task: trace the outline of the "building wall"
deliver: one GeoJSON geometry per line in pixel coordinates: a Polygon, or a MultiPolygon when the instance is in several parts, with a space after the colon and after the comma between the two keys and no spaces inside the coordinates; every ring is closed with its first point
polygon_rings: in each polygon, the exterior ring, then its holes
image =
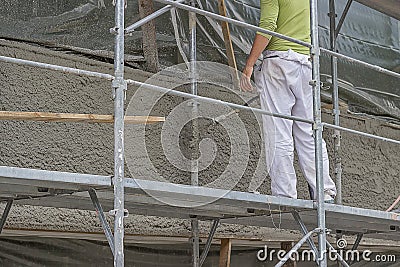
{"type": "MultiPolygon", "coordinates": [[[[98,124],[1,121],[0,158],[0,165],[73,172],[112,175],[113,169],[113,125],[98,124]]],[[[110,82],[97,79],[72,75],[5,63],[0,63],[0,109],[10,111],[31,111],[112,114],[113,106],[110,82]]],[[[399,147],[394,145],[348,134],[343,134],[342,146],[343,166],[343,202],[347,205],[381,210],[385,210],[399,194],[400,182],[399,147]]],[[[24,227],[91,231],[91,223],[97,224],[93,213],[70,211],[72,217],[64,218],[63,210],[23,207],[17,207],[18,213],[12,213],[8,226],[15,228],[24,227]],[[92,219],[82,221],[86,215],[92,219]],[[44,216],[40,215],[43,210],[44,216]]],[[[112,73],[113,65],[80,56],[34,45],[0,40],[0,55],[21,58],[108,73],[112,73]]],[[[249,112],[240,112],[238,117],[243,123],[249,138],[250,154],[243,176],[234,183],[233,189],[243,191],[256,190],[255,184],[261,186],[256,189],[262,193],[269,194],[269,180],[263,167],[262,151],[263,149],[257,116],[249,112]]],[[[146,147],[155,170],[170,182],[190,184],[190,175],[187,171],[174,167],[163,153],[160,138],[162,131],[162,124],[146,125],[146,147]]],[[[226,135],[226,129],[205,119],[200,121],[200,136],[214,139],[218,149],[213,163],[205,170],[200,173],[200,184],[214,181],[227,169],[230,152],[230,142],[226,135]]],[[[177,223],[177,221],[160,218],[151,219],[151,225],[141,216],[132,216],[127,220],[128,232],[141,231],[140,222],[147,233],[176,234],[188,235],[188,222],[177,223]]],[[[355,129],[400,140],[400,131],[398,126],[390,125],[373,119],[342,114],[342,125],[355,129]]],[[[126,175],[145,179],[148,172],[148,166],[141,164],[140,154],[129,148],[126,175]],[[132,167],[130,162],[140,162],[132,167]]],[[[199,90],[207,95],[241,103],[255,95],[237,95],[223,89],[214,89],[207,84],[199,90]]],[[[152,111],[152,115],[165,116],[178,104],[182,103],[182,98],[163,96],[152,111]]],[[[190,137],[190,124],[181,133],[180,143],[183,154],[189,156],[187,147],[190,137]]],[[[127,68],[126,73],[128,78],[143,81],[150,77],[149,73],[127,68]]],[[[251,236],[257,232],[256,228],[232,227],[225,228],[231,232],[251,236]]],[[[299,198],[307,198],[308,194],[305,181],[297,169],[299,176],[299,198]]],[[[332,156],[332,130],[325,130],[324,134],[327,141],[329,152],[332,156]]],[[[235,177],[240,170],[234,166],[227,173],[235,177]]],[[[136,89],[131,86],[127,93],[128,103],[136,89]]],[[[331,116],[325,112],[323,117],[325,121],[331,121],[331,116]]],[[[128,136],[140,128],[128,128],[128,136]]],[[[144,108],[137,104],[137,112],[144,112],[144,108]]],[[[147,98],[139,99],[134,103],[147,102],[147,98]]],[[[266,235],[270,235],[270,231],[260,231],[266,235]]],[[[331,174],[334,169],[331,163],[331,174]]]]}

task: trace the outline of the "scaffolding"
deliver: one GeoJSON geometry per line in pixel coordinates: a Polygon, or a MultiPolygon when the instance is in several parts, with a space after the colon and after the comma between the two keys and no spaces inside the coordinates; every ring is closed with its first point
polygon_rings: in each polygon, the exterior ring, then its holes
{"type": "MultiPolygon", "coordinates": [[[[57,207],[88,209],[95,208],[114,257],[114,266],[124,266],[124,219],[128,213],[127,207],[132,207],[137,214],[153,215],[180,218],[190,218],[192,223],[193,266],[197,267],[202,266],[210,248],[212,239],[220,222],[254,225],[271,226],[265,218],[277,214],[281,214],[282,228],[291,229],[300,229],[303,237],[276,266],[282,266],[305,242],[316,255],[316,264],[323,267],[327,265],[327,247],[333,251],[332,245],[327,241],[327,233],[334,230],[357,235],[355,249],[363,236],[372,236],[382,239],[400,240],[400,214],[341,205],[341,183],[340,132],[343,131],[399,145],[399,141],[345,128],[340,126],[339,115],[337,73],[337,59],[341,58],[391,76],[400,78],[400,74],[336,53],[336,38],[353,1],[349,0],[338,23],[336,23],[335,0],[329,0],[330,14],[330,49],[320,48],[318,38],[317,0],[310,0],[311,16],[311,44],[307,43],[239,21],[194,7],[194,0],[187,4],[182,1],[155,0],[168,6],[125,29],[124,20],[125,0],[115,0],[115,27],[110,30],[115,36],[115,54],[113,75],[1,56],[0,61],[59,71],[79,75],[102,78],[112,82],[114,105],[114,116],[96,122],[114,122],[114,176],[105,176],[0,166],[0,195],[8,195],[7,204],[0,221],[0,234],[13,202],[24,204],[57,207]],[[185,185],[128,178],[124,177],[124,125],[127,119],[124,115],[125,92],[129,84],[191,99],[225,105],[238,109],[249,110],[264,115],[305,122],[313,125],[315,142],[316,160],[317,201],[285,198],[267,195],[210,188],[198,186],[197,166],[192,166],[192,185],[185,185]],[[310,48],[310,54],[313,68],[311,85],[314,91],[314,121],[301,118],[272,113],[259,109],[197,95],[195,72],[196,52],[196,31],[195,14],[201,15],[275,36],[310,48]],[[124,78],[124,35],[172,8],[177,8],[190,11],[191,20],[191,93],[181,92],[124,78]],[[322,132],[324,127],[334,129],[335,151],[335,168],[336,182],[339,190],[337,204],[324,204],[324,191],[322,179],[322,132]],[[333,82],[334,124],[322,122],[321,114],[319,58],[321,52],[331,57],[331,62],[333,82]],[[198,229],[199,219],[214,221],[204,249],[200,255],[198,229]],[[103,208],[110,209],[110,214],[115,216],[113,232],[105,219],[103,208]],[[158,199],[173,199],[178,203],[186,203],[181,206],[172,206],[158,199]],[[52,189],[52,194],[38,192],[37,187],[52,189]],[[314,234],[318,235],[318,244],[310,237],[314,234]],[[210,199],[215,200],[206,205],[199,205],[210,199]],[[58,190],[69,192],[57,194],[58,190]]],[[[360,0],[358,2],[368,5],[396,18],[400,18],[399,5],[391,0],[384,1],[360,0]]],[[[20,119],[43,120],[60,120],[60,114],[20,114],[20,119]]],[[[140,118],[133,121],[143,123],[163,121],[163,118],[140,118]]],[[[336,252],[340,263],[344,266],[350,265],[336,252]]],[[[71,121],[71,117],[64,114],[63,121],[71,121]]],[[[85,117],[73,118],[83,121],[93,119],[85,117]]],[[[197,112],[194,104],[193,113],[197,112]]]]}

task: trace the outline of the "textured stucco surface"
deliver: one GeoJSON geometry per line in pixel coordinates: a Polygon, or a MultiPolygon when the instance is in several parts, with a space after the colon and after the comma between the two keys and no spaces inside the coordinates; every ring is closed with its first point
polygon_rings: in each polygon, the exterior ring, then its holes
{"type": "MultiPolygon", "coordinates": [[[[74,172],[111,175],[113,170],[113,125],[93,124],[1,121],[0,158],[0,165],[74,172]]],[[[110,82],[101,80],[11,64],[0,63],[0,109],[11,111],[35,111],[112,114],[113,106],[110,82]]],[[[347,205],[383,210],[387,208],[400,193],[400,168],[399,161],[400,151],[398,146],[348,134],[343,134],[342,144],[343,150],[343,202],[347,205]]],[[[16,205],[12,210],[7,224],[8,228],[44,229],[66,231],[80,231],[99,232],[101,229],[94,212],[74,210],[21,206],[16,205]]],[[[0,54],[8,56],[108,73],[112,73],[113,65],[75,55],[26,44],[6,41],[0,42],[0,54]]],[[[189,221],[131,215],[126,221],[127,233],[155,235],[190,235],[189,221]]],[[[172,182],[181,183],[191,183],[188,172],[180,170],[168,163],[160,144],[161,124],[147,126],[146,145],[155,168],[172,182]]],[[[200,173],[200,183],[210,182],[223,172],[227,164],[226,157],[229,153],[229,144],[223,128],[206,120],[200,120],[201,136],[213,139],[218,145],[215,161],[205,170],[200,173]]],[[[244,176],[234,186],[235,190],[247,191],[252,189],[250,179],[255,172],[262,149],[262,144],[256,116],[248,112],[240,112],[238,116],[243,122],[249,135],[251,152],[244,176]]],[[[355,129],[400,140],[400,130],[393,126],[368,118],[346,115],[342,115],[342,125],[355,129]]],[[[256,236],[268,238],[276,230],[227,225],[219,229],[219,234],[236,235],[250,238],[256,236]]],[[[169,111],[183,100],[175,97],[163,97],[153,111],[152,115],[167,116],[169,111]]],[[[199,91],[209,96],[242,103],[238,97],[223,90],[214,90],[206,86],[199,91]]],[[[151,75],[140,70],[126,69],[126,77],[144,82],[151,75]]],[[[299,173],[299,198],[306,198],[308,194],[303,177],[299,173]]],[[[188,141],[189,126],[182,134],[180,141],[183,155],[188,141]]],[[[327,129],[324,133],[330,153],[332,155],[332,131],[327,129]]],[[[257,190],[263,193],[269,194],[269,179],[267,178],[257,190]]],[[[141,178],[140,174],[146,174],[146,166],[138,165],[133,176],[141,178]]],[[[126,99],[130,99],[135,90],[131,86],[126,99]]],[[[201,231],[205,233],[210,225],[205,224],[201,231]]],[[[324,120],[331,121],[331,116],[325,113],[324,120]]],[[[246,100],[253,95],[242,95],[246,100]]],[[[257,175],[265,176],[265,171],[257,175]]]]}

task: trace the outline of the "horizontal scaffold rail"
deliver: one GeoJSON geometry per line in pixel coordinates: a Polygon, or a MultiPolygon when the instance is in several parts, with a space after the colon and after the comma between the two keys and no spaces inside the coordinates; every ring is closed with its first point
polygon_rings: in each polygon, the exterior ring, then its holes
{"type": "MultiPolygon", "coordinates": [[[[87,114],[65,113],[34,112],[27,112],[5,111],[0,111],[0,120],[13,120],[34,121],[57,122],[70,122],[93,123],[114,123],[114,115],[87,114]]],[[[124,119],[125,123],[130,124],[145,124],[161,122],[165,121],[165,117],[143,116],[125,116],[124,119]]]]}
{"type": "MultiPolygon", "coordinates": [[[[188,93],[173,90],[165,88],[159,86],[151,85],[146,83],[128,79],[126,83],[137,86],[142,86],[149,89],[164,92],[168,94],[174,95],[211,102],[211,103],[227,105],[232,107],[238,109],[246,110],[265,115],[300,121],[312,124],[315,122],[301,118],[291,116],[286,116],[282,114],[277,114],[268,112],[264,110],[238,104],[227,102],[221,100],[195,95],[188,93]]],[[[17,64],[25,65],[58,71],[79,75],[83,75],[91,77],[95,77],[104,79],[108,80],[112,80],[114,79],[113,75],[73,68],[65,67],[44,63],[8,57],[0,56],[0,61],[17,64]]],[[[383,141],[399,144],[400,141],[382,137],[349,129],[342,127],[335,126],[330,124],[324,123],[325,126],[329,128],[335,128],[342,131],[346,131],[354,134],[361,135],[383,141]]]]}

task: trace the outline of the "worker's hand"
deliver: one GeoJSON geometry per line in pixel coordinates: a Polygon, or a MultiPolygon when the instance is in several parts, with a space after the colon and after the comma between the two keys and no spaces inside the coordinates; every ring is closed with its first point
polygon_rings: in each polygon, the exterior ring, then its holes
{"type": "Polygon", "coordinates": [[[243,71],[240,81],[240,86],[243,91],[247,91],[250,92],[254,89],[251,83],[251,76],[253,72],[253,66],[246,66],[243,71]]]}

